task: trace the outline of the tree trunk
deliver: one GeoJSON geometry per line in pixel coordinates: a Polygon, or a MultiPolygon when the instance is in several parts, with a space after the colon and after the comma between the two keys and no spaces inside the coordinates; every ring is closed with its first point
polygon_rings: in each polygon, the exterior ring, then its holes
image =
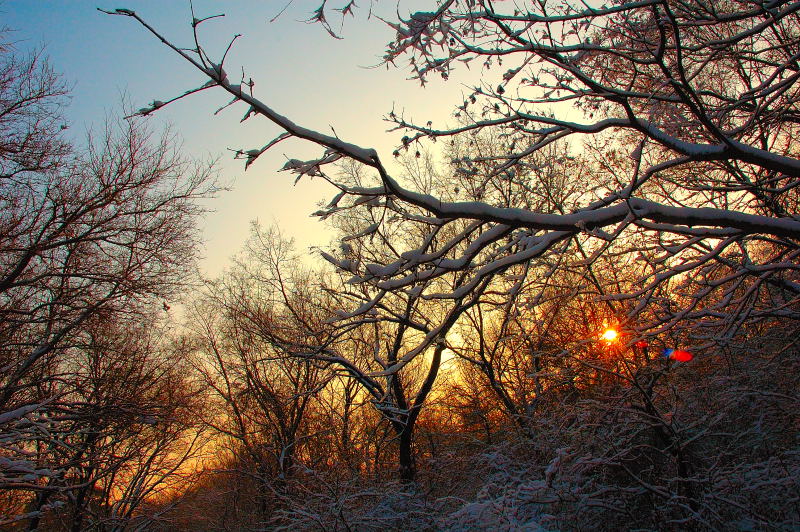
{"type": "MultiPolygon", "coordinates": [[[[83,528],[84,510],[84,505],[86,502],[87,495],[92,489],[92,484],[88,484],[80,489],[76,497],[73,515],[73,520],[71,528],[72,532],[80,532],[83,528]]],[[[92,474],[91,472],[83,477],[88,479],[92,474]]]]}
{"type": "Polygon", "coordinates": [[[400,470],[399,472],[401,481],[408,482],[415,482],[416,466],[412,447],[413,437],[413,429],[407,427],[399,434],[399,464],[400,470]]]}
{"type": "MultiPolygon", "coordinates": [[[[48,501],[52,493],[51,491],[41,491],[37,497],[32,510],[39,512],[41,512],[41,510],[48,501]]],[[[35,514],[30,520],[28,528],[28,532],[34,532],[38,530],[41,519],[41,514],[35,514]]],[[[52,483],[52,479],[48,483],[49,487],[52,483]]]]}
{"type": "Polygon", "coordinates": [[[270,513],[269,480],[269,473],[268,468],[263,464],[258,465],[258,496],[258,503],[261,520],[262,523],[266,523],[270,513]]]}

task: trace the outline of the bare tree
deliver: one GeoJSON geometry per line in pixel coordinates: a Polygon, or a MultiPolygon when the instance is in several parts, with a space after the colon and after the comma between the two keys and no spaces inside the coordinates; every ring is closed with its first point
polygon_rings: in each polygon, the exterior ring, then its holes
{"type": "MultiPolygon", "coordinates": [[[[318,160],[288,162],[284,168],[297,174],[322,176],[340,190],[334,200],[318,214],[325,216],[371,202],[385,211],[376,227],[350,235],[357,241],[395,234],[398,223],[418,226],[423,237],[384,262],[357,265],[343,256],[327,256],[339,269],[352,272],[376,299],[458,272],[459,280],[446,290],[428,283],[421,297],[453,302],[429,333],[383,371],[395,373],[426,350],[477,298],[469,298],[494,276],[548,254],[567,254],[578,248],[590,250],[587,261],[615,246],[616,256],[641,254],[650,267],[638,282],[641,287],[615,296],[636,299],[627,316],[632,327],[659,331],[690,318],[727,327],[729,338],[745,319],[795,318],[798,289],[796,274],[800,222],[795,218],[800,164],[796,154],[798,15],[796,2],[677,3],[664,0],[624,3],[594,8],[566,1],[538,2],[525,9],[482,1],[450,1],[434,2],[434,8],[388,24],[397,31],[384,56],[388,64],[407,58],[415,77],[424,84],[433,74],[448,78],[459,65],[477,61],[488,67],[486,78],[459,107],[461,126],[440,128],[412,123],[392,111],[386,119],[405,134],[395,155],[429,141],[493,129],[510,139],[502,151],[461,156],[462,168],[488,167],[475,177],[513,180],[524,174],[535,191],[546,174],[533,164],[535,156],[556,142],[591,139],[604,160],[614,162],[610,181],[575,198],[574,204],[560,210],[552,205],[508,206],[491,198],[457,202],[411,188],[392,176],[377,152],[296,124],[255,97],[247,77],[237,82],[226,74],[225,55],[213,60],[197,39],[187,48],[172,44],[133,11],[121,9],[110,13],[134,18],[209,79],[198,91],[218,86],[246,108],[244,119],[260,115],[286,131],[262,148],[239,151],[248,166],[275,143],[291,137],[309,140],[326,150],[318,160]],[[690,273],[719,271],[714,282],[696,274],[687,294],[663,307],[662,289],[690,273]],[[373,177],[357,185],[327,172],[331,164],[344,158],[357,162],[373,177]],[[659,319],[645,323],[635,321],[647,305],[658,307],[659,319]],[[734,287],[746,285],[744,298],[733,295],[734,287]],[[710,294],[721,295],[718,304],[706,306],[710,294]]],[[[325,4],[315,13],[318,21],[325,23],[325,4]]],[[[147,115],[161,106],[159,102],[139,111],[147,115]]],[[[347,319],[364,320],[366,308],[347,319]]]]}
{"type": "MultiPolygon", "coordinates": [[[[591,526],[606,517],[611,529],[636,523],[645,529],[666,526],[723,529],[731,525],[780,528],[796,526],[797,458],[785,434],[794,433],[796,394],[786,393],[796,380],[796,339],[800,291],[798,275],[799,110],[800,2],[625,0],[598,7],[566,0],[506,4],[487,0],[441,0],[427,10],[386,22],[395,33],[383,57],[388,65],[406,61],[418,82],[453,78],[462,65],[483,65],[483,80],[457,105],[455,125],[412,122],[393,109],[385,118],[402,136],[394,153],[408,175],[397,175],[378,152],[297,124],[256,97],[250,78],[232,79],[225,53],[212,58],[197,38],[198,17],[189,47],[172,44],[135,12],[121,9],[110,14],[132,17],[205,76],[195,91],[219,88],[244,108],[243,119],[262,117],[285,130],[277,139],[237,152],[248,167],[266,150],[289,137],[308,140],[324,150],[311,161],[289,160],[284,170],[327,180],[337,193],[317,215],[336,220],[344,232],[341,248],[322,255],[344,276],[337,302],[348,303],[332,327],[334,337],[357,347],[376,323],[416,329],[415,334],[392,336],[399,341],[375,370],[334,343],[294,346],[294,351],[342,366],[376,397],[391,397],[387,383],[425,361],[431,347],[448,344],[480,371],[509,415],[522,421],[537,407],[536,461],[519,460],[519,475],[505,464],[483,492],[492,507],[526,507],[519,527],[542,521],[558,527],[591,526]],[[653,348],[682,344],[717,356],[692,380],[685,369],[628,348],[645,336],[653,348]],[[618,351],[599,349],[595,338],[603,319],[613,320],[628,336],[618,351]],[[450,164],[428,165],[426,152],[451,141],[450,164]],[[557,328],[538,325],[551,312],[569,313],[557,328]],[[476,335],[459,342],[458,326],[476,335]]],[[[382,410],[408,416],[411,407],[394,402],[382,410]]],[[[327,25],[325,2],[314,17],[327,25]]],[[[158,101],[139,112],[148,115],[163,105],[158,101]]]]}
{"type": "MultiPolygon", "coordinates": [[[[325,368],[329,375],[320,382],[297,380],[298,388],[275,395],[288,405],[298,401],[306,402],[308,393],[316,393],[323,383],[336,375],[354,380],[390,427],[396,440],[399,475],[403,480],[413,480],[416,469],[413,447],[415,423],[439,372],[444,344],[440,341],[429,358],[418,360],[403,372],[386,372],[409,342],[430,333],[428,309],[424,309],[417,290],[376,301],[366,290],[348,288],[339,275],[315,282],[313,272],[304,273],[298,269],[298,258],[277,232],[256,230],[250,244],[248,265],[240,263],[238,272],[216,291],[213,306],[235,323],[240,334],[226,336],[239,344],[238,350],[254,360],[256,365],[270,363],[288,375],[295,375],[301,368],[325,368]],[[367,307],[376,305],[389,315],[379,320],[374,318],[354,326],[345,319],[348,307],[355,304],[367,307]],[[262,345],[267,355],[254,348],[262,345]]],[[[221,377],[233,367],[246,368],[252,365],[241,360],[233,364],[216,355],[216,370],[221,377]]],[[[221,396],[232,397],[233,389],[225,391],[236,380],[229,376],[220,392],[221,396]]],[[[257,386],[264,390],[273,385],[267,379],[257,386]]]]}
{"type": "Polygon", "coordinates": [[[269,522],[284,499],[290,497],[289,485],[298,468],[298,457],[308,457],[307,447],[312,446],[316,428],[310,423],[316,396],[332,377],[329,371],[307,358],[286,356],[283,344],[274,343],[275,330],[280,329],[300,340],[307,333],[302,324],[313,317],[314,309],[295,298],[293,308],[299,314],[294,318],[276,312],[275,298],[281,296],[250,277],[259,271],[251,265],[235,271],[209,286],[208,292],[196,302],[189,321],[193,333],[194,369],[204,386],[206,402],[198,410],[198,414],[217,435],[219,445],[225,447],[231,457],[223,468],[244,481],[256,485],[255,504],[262,524],[269,522]]]}
{"type": "MultiPolygon", "coordinates": [[[[92,345],[91,336],[104,323],[148,321],[184,286],[193,267],[198,239],[194,224],[202,210],[196,200],[215,191],[211,166],[184,161],[178,154],[174,137],[166,133],[158,138],[140,121],[112,122],[83,149],[63,139],[64,122],[59,110],[64,103],[65,85],[39,54],[23,59],[5,45],[0,63],[0,184],[2,207],[0,216],[0,408],[1,488],[22,493],[33,529],[46,511],[64,503],[64,496],[95,481],[71,483],[98,441],[78,443],[75,438],[96,439],[102,432],[84,431],[97,408],[112,407],[80,401],[81,358],[92,345]]],[[[4,512],[3,522],[12,522],[26,516],[19,504],[4,512]]]]}
{"type": "MultiPolygon", "coordinates": [[[[59,379],[55,390],[61,397],[49,405],[50,415],[62,417],[58,426],[60,447],[49,448],[37,458],[42,463],[60,464],[66,473],[63,477],[49,479],[47,486],[62,491],[66,498],[64,507],[57,515],[41,519],[51,527],[54,521],[61,520],[69,530],[77,531],[92,528],[120,529],[131,526],[145,527],[159,522],[167,509],[155,514],[145,511],[145,501],[184,487],[193,470],[192,463],[205,440],[205,431],[194,414],[199,395],[196,384],[191,382],[186,362],[177,357],[179,353],[169,344],[169,336],[154,315],[150,320],[93,321],[84,328],[88,344],[70,347],[70,362],[59,379]]],[[[46,489],[39,497],[37,504],[45,504],[48,493],[46,489]]],[[[34,519],[29,528],[35,529],[37,523],[34,519]]]]}

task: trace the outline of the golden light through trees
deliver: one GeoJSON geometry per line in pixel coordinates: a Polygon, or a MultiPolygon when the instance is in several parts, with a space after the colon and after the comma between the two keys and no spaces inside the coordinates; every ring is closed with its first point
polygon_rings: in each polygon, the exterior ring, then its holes
{"type": "MultiPolygon", "coordinates": [[[[5,319],[26,328],[0,327],[3,340],[0,425],[1,523],[12,528],[186,530],[794,530],[800,528],[800,455],[797,443],[800,414],[800,0],[758,1],[645,0],[588,8],[581,1],[494,2],[487,0],[431,0],[427,11],[375,15],[390,28],[383,65],[408,64],[415,81],[452,83],[470,62],[481,78],[456,104],[448,123],[394,108],[385,116],[399,144],[385,154],[315,125],[279,113],[276,88],[253,80],[237,54],[240,34],[221,46],[203,38],[222,16],[194,11],[180,43],[131,8],[106,11],[115,22],[131,21],[196,73],[182,93],[160,95],[132,117],[130,135],[141,118],[195,101],[194,93],[220,94],[246,123],[279,130],[233,151],[252,172],[275,144],[309,143],[312,159],[287,158],[283,171],[330,185],[331,197],[314,213],[335,235],[311,262],[281,229],[253,223],[251,237],[223,275],[187,286],[188,258],[198,252],[192,231],[195,191],[205,176],[168,171],[166,181],[130,181],[133,162],[173,161],[124,139],[90,151],[88,168],[57,162],[41,172],[16,155],[38,143],[9,141],[0,191],[13,199],[0,216],[0,294],[6,296],[5,319]],[[180,491],[172,483],[199,448],[181,442],[211,434],[208,460],[180,491]],[[186,323],[163,324],[164,296],[187,290],[186,323]],[[183,207],[182,216],[165,216],[171,201],[183,207]],[[148,496],[169,484],[161,500],[148,496]]],[[[327,0],[311,16],[327,33],[338,33],[332,17],[355,15],[355,2],[327,0]]]]}

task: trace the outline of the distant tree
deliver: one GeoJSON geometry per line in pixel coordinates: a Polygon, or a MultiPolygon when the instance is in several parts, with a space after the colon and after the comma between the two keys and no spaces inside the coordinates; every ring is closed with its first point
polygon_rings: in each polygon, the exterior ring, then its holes
{"type": "MultiPolygon", "coordinates": [[[[308,455],[317,431],[326,432],[328,427],[316,428],[311,422],[317,395],[334,376],[326,367],[307,357],[288,357],[285,344],[275,342],[279,330],[300,346],[318,323],[319,309],[315,306],[313,287],[303,293],[296,292],[290,280],[284,285],[272,285],[269,265],[260,264],[252,257],[246,257],[236,268],[215,282],[209,282],[207,291],[195,301],[189,320],[192,356],[195,372],[204,388],[204,401],[196,414],[215,432],[220,447],[225,448],[230,457],[224,469],[257,487],[252,501],[240,503],[249,511],[255,506],[262,525],[273,518],[275,511],[289,495],[288,487],[298,467],[308,455]],[[292,313],[286,313],[281,301],[285,295],[292,313]]],[[[286,260],[287,243],[276,238],[263,251],[279,262],[286,260]]],[[[300,272],[280,271],[288,277],[297,276],[300,272]]]]}
{"type": "MultiPolygon", "coordinates": [[[[148,512],[146,503],[185,488],[193,470],[192,460],[197,458],[207,432],[196,416],[199,395],[196,383],[192,383],[186,362],[153,316],[151,320],[96,321],[83,327],[86,344],[70,346],[67,363],[54,391],[61,396],[51,407],[55,415],[64,416],[58,426],[60,446],[42,451],[38,459],[41,463],[60,464],[65,473],[63,477],[49,479],[47,487],[63,491],[66,499],[62,510],[41,520],[42,525],[52,529],[54,522],[61,521],[66,529],[77,531],[94,528],[148,527],[163,520],[168,511],[148,512]]],[[[39,497],[37,504],[46,504],[49,493],[46,489],[39,497]]]]}
{"type": "MultiPolygon", "coordinates": [[[[61,113],[66,97],[65,85],[39,53],[25,58],[5,44],[0,49],[0,295],[0,489],[21,494],[3,511],[2,524],[29,518],[33,529],[45,513],[82,489],[97,485],[93,474],[85,475],[90,453],[116,430],[125,432],[124,423],[108,420],[108,409],[119,412],[114,394],[87,391],[93,386],[106,387],[95,379],[112,379],[111,375],[86,374],[85,357],[99,357],[92,340],[101,331],[120,330],[123,324],[152,323],[165,300],[173,298],[191,275],[198,242],[195,221],[202,211],[197,201],[215,191],[211,166],[191,163],[179,157],[174,138],[168,134],[156,138],[141,121],[112,122],[82,148],[64,139],[65,122],[61,113]],[[89,430],[93,423],[109,423],[97,431],[89,430]]],[[[147,409],[127,413],[129,421],[149,414],[147,409]]],[[[136,356],[136,352],[123,349],[124,356],[136,356]]],[[[150,376],[169,378],[156,372],[150,376]]]]}
{"type": "MultiPolygon", "coordinates": [[[[346,383],[344,408],[351,408],[354,398],[370,402],[390,428],[396,441],[398,473],[402,480],[411,480],[415,477],[414,434],[415,425],[440,369],[444,343],[437,344],[429,358],[417,360],[403,372],[384,373],[398,358],[407,344],[421,335],[429,334],[430,313],[414,290],[372,303],[365,291],[351,289],[339,275],[316,281],[313,272],[303,272],[298,266],[299,258],[279,233],[255,228],[245,261],[240,262],[230,275],[219,283],[206,303],[212,312],[200,307],[199,315],[221,317],[196,319],[204,328],[202,347],[210,361],[202,373],[234,411],[229,419],[239,440],[253,433],[243,411],[236,414],[237,390],[253,388],[246,396],[248,402],[266,393],[260,407],[248,410],[258,417],[270,412],[271,419],[263,420],[269,433],[283,442],[279,446],[269,445],[272,455],[291,462],[309,394],[319,392],[324,384],[335,376],[353,380],[361,388],[358,394],[346,383]],[[380,310],[392,314],[381,320],[369,319],[368,326],[354,327],[346,321],[346,308],[356,302],[366,307],[378,303],[380,310]],[[266,408],[269,401],[278,401],[283,406],[266,408]],[[265,377],[276,371],[275,381],[265,377]]],[[[349,250],[354,262],[369,260],[370,254],[389,250],[349,250]]]]}

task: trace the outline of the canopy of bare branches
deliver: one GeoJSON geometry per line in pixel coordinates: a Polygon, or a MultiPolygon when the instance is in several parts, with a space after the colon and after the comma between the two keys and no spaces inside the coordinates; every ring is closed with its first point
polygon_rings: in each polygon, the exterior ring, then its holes
{"type": "Polygon", "coordinates": [[[3,209],[0,219],[1,338],[0,485],[23,493],[5,504],[17,512],[3,522],[37,523],[54,515],[77,530],[91,521],[191,529],[455,530],[508,529],[747,529],[786,530],[800,527],[800,457],[797,453],[800,295],[800,0],[655,0],[596,2],[577,0],[430,0],[427,10],[383,16],[376,6],[323,0],[308,20],[335,38],[346,37],[348,24],[378,24],[388,32],[381,66],[404,69],[417,84],[470,82],[445,123],[410,119],[400,104],[383,116],[397,145],[386,154],[292,120],[258,93],[245,65],[229,64],[238,34],[216,55],[205,48],[199,28],[210,32],[221,15],[194,12],[182,42],[172,41],[135,9],[101,9],[108,23],[132,22],[197,71],[197,81],[175,96],[162,94],[81,150],[61,139],[58,109],[65,87],[41,57],[7,58],[0,69],[0,162],[3,209]],[[282,132],[234,151],[247,169],[286,139],[303,139],[320,149],[314,160],[289,159],[281,170],[330,185],[330,199],[315,213],[337,236],[314,266],[279,231],[254,224],[250,241],[227,272],[194,292],[182,332],[160,342],[151,306],[182,288],[195,250],[196,198],[211,192],[208,170],[177,158],[170,139],[154,140],[139,120],[205,90],[219,92],[245,120],[265,120],[282,132]],[[207,433],[213,457],[195,483],[180,477],[207,433]],[[134,461],[135,449],[144,449],[147,465],[134,461]]]}

